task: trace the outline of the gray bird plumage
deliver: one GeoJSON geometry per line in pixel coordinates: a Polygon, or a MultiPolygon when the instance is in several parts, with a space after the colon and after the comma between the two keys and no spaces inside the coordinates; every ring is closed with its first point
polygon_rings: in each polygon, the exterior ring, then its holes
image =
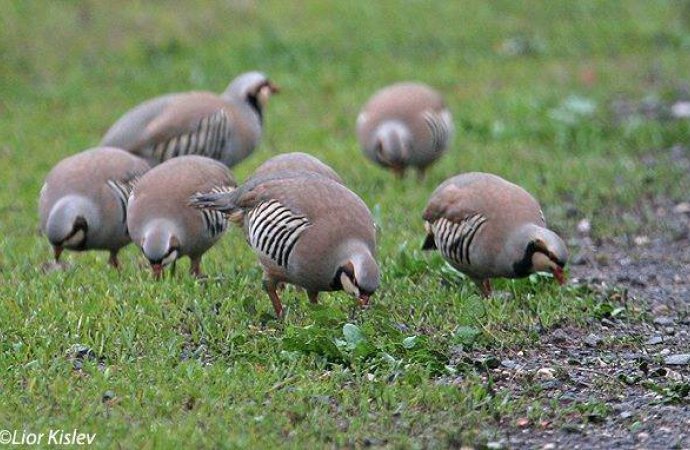
{"type": "Polygon", "coordinates": [[[485,296],[490,294],[489,279],[498,277],[517,278],[539,271],[551,272],[560,283],[564,281],[563,269],[568,257],[567,249],[562,239],[546,227],[542,211],[537,201],[522,188],[495,175],[477,172],[458,175],[443,182],[432,194],[423,215],[427,232],[424,249],[437,249],[455,268],[471,277],[478,285],[485,296]]]}
{"type": "Polygon", "coordinates": [[[116,148],[101,147],[87,150],[62,160],[48,174],[40,194],[39,211],[42,233],[46,235],[54,249],[55,261],[58,262],[63,249],[79,251],[92,249],[110,251],[110,265],[118,267],[117,252],[130,242],[126,220],[127,200],[133,181],[149,169],[149,165],[142,159],[116,148]]]}
{"type": "Polygon", "coordinates": [[[169,94],[146,101],[127,112],[109,129],[103,138],[101,144],[119,147],[143,157],[153,165],[175,157],[186,155],[198,155],[210,157],[232,167],[247,157],[259,144],[262,132],[263,111],[271,94],[277,92],[277,87],[261,72],[248,72],[237,77],[220,96],[209,92],[190,92],[169,94]]]}
{"type": "Polygon", "coordinates": [[[307,290],[310,300],[315,303],[320,291],[344,290],[357,297],[363,305],[379,286],[379,270],[376,260],[376,242],[374,222],[367,207],[359,197],[341,184],[320,175],[290,171],[273,173],[254,178],[230,193],[198,195],[193,202],[197,207],[214,209],[229,214],[231,219],[244,228],[250,245],[257,254],[264,270],[264,285],[278,316],[282,316],[282,304],[276,290],[278,283],[286,282],[300,286],[307,290]]]}
{"type": "Polygon", "coordinates": [[[139,246],[151,265],[155,275],[159,276],[164,268],[184,256],[191,258],[191,272],[196,276],[201,276],[200,264],[202,255],[215,244],[227,227],[228,222],[223,214],[213,211],[202,211],[189,205],[191,198],[198,193],[212,190],[222,192],[233,189],[236,184],[227,167],[209,158],[194,155],[175,158],[156,166],[138,181],[129,199],[128,214],[128,224],[132,240],[139,246]]]}
{"type": "Polygon", "coordinates": [[[406,82],[392,85],[377,91],[363,108],[358,117],[356,129],[359,142],[363,151],[368,158],[391,170],[399,176],[403,176],[408,167],[416,168],[421,179],[428,166],[440,158],[449,146],[454,133],[452,116],[440,94],[428,86],[420,83],[406,82]]]}
{"type": "Polygon", "coordinates": [[[261,177],[277,173],[289,171],[290,172],[307,172],[319,174],[338,183],[343,184],[341,177],[329,166],[313,156],[302,152],[292,152],[278,155],[267,160],[255,170],[252,177],[261,177]]]}

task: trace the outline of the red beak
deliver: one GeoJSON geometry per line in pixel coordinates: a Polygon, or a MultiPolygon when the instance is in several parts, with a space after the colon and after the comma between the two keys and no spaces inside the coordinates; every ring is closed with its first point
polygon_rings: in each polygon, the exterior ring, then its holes
{"type": "Polygon", "coordinates": [[[162,277],[162,272],[163,268],[161,264],[151,264],[151,267],[153,272],[154,278],[158,280],[159,279],[162,277]]]}
{"type": "Polygon", "coordinates": [[[358,298],[359,305],[362,307],[364,307],[368,306],[370,296],[366,294],[360,294],[358,298]]]}
{"type": "Polygon", "coordinates": [[[271,82],[268,82],[267,85],[271,92],[272,93],[279,93],[280,91],[280,87],[275,84],[271,82]]]}
{"type": "Polygon", "coordinates": [[[554,277],[559,284],[560,285],[564,285],[566,282],[566,277],[564,273],[563,268],[559,267],[556,267],[552,272],[554,277]]]}

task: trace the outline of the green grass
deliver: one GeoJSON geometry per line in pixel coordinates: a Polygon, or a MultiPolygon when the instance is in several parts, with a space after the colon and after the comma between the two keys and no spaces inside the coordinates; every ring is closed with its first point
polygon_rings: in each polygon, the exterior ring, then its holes
{"type": "Polygon", "coordinates": [[[623,223],[616,210],[634,206],[642,195],[687,196],[679,169],[669,164],[646,168],[639,157],[689,141],[688,121],[614,121],[610,106],[616,98],[672,100],[690,71],[690,5],[680,1],[375,2],[187,1],[114,3],[6,0],[0,6],[0,272],[0,428],[36,431],[59,428],[95,433],[97,447],[307,447],[388,444],[394,447],[431,447],[479,443],[492,438],[499,421],[524,415],[532,400],[493,390],[480,369],[452,360],[457,345],[496,353],[535,342],[537,326],[549,327],[565,322],[582,325],[602,312],[602,298],[577,287],[559,288],[546,277],[495,283],[513,298],[484,301],[437,256],[419,252],[423,233],[421,212],[434,186],[456,172],[478,170],[494,172],[524,186],[539,198],[553,227],[569,238],[578,219],[589,216],[599,237],[633,231],[638,224],[623,223]],[[120,274],[107,268],[105,253],[69,254],[74,269],[42,276],[38,266],[51,257],[48,242],[38,235],[36,204],[44,176],[61,158],[92,146],[121,113],[142,100],[165,92],[194,89],[222,90],[237,73],[260,68],[283,88],[267,108],[264,144],[234,172],[241,180],[270,155],[286,151],[307,151],[330,163],[373,210],[380,227],[379,243],[383,282],[370,310],[357,312],[345,294],[323,295],[319,307],[310,306],[303,293],[290,289],[283,296],[289,311],[284,322],[273,321],[271,305],[261,288],[258,264],[237,230],[233,230],[204,258],[203,267],[213,280],[200,284],[181,271],[176,278],[154,283],[135,247],[124,250],[120,274]],[[404,78],[425,81],[442,91],[454,113],[458,132],[452,149],[421,185],[413,178],[397,181],[361,157],[353,131],[357,111],[375,89],[404,78]],[[591,115],[574,116],[566,101],[571,97],[592,102],[597,106],[591,115]],[[94,354],[75,371],[74,345],[87,345],[94,354]],[[580,211],[576,218],[567,215],[566,199],[580,211]]]}

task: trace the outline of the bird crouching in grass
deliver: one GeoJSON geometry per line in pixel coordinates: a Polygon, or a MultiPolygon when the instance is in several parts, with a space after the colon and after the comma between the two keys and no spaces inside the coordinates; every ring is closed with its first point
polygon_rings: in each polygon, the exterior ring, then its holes
{"type": "Polygon", "coordinates": [[[271,95],[278,92],[278,88],[261,72],[249,72],[236,77],[221,95],[208,92],[189,92],[169,94],[146,101],[127,112],[109,129],[103,138],[101,144],[119,147],[145,158],[152,166],[172,158],[185,155],[201,155],[217,160],[231,168],[250,155],[259,144],[262,134],[264,110],[271,95]]]}
{"type": "Polygon", "coordinates": [[[96,250],[106,250],[110,252],[109,265],[119,268],[118,251],[130,242],[127,224],[127,204],[129,193],[135,180],[149,169],[149,165],[142,159],[116,148],[101,147],[87,150],[62,160],[50,171],[40,192],[39,205],[39,213],[42,233],[47,237],[54,250],[54,264],[44,266],[45,270],[60,266],[60,257],[64,249],[75,251],[96,250]]]}
{"type": "Polygon", "coordinates": [[[559,284],[565,284],[564,268],[569,257],[565,242],[555,233],[547,228],[541,208],[535,198],[522,188],[495,175],[475,172],[458,175],[445,181],[432,193],[423,215],[427,234],[423,246],[425,250],[438,249],[442,255],[454,268],[470,277],[477,285],[485,297],[491,294],[490,278],[521,278],[536,272],[547,272],[552,274],[559,284]]]}
{"type": "Polygon", "coordinates": [[[357,119],[356,129],[360,146],[367,157],[402,178],[408,167],[417,168],[419,178],[423,179],[427,168],[442,156],[450,145],[454,132],[452,115],[440,94],[428,86],[420,83],[405,82],[392,85],[378,90],[363,108],[357,119]]]}
{"type": "Polygon", "coordinates": [[[230,193],[209,193],[196,196],[191,203],[197,207],[223,212],[234,222],[243,227],[249,244],[257,255],[264,272],[263,286],[272,302],[277,317],[283,317],[283,306],[276,289],[279,283],[290,283],[305,289],[311,302],[316,304],[319,292],[343,290],[355,297],[361,306],[367,306],[370,296],[379,288],[380,274],[376,258],[376,235],[374,222],[368,208],[359,197],[343,185],[318,174],[287,172],[278,172],[254,178],[230,193]]]}
{"type": "Polygon", "coordinates": [[[199,156],[183,156],[168,161],[155,167],[139,180],[133,190],[129,200],[128,215],[128,225],[133,242],[140,248],[147,259],[156,278],[160,278],[164,269],[169,266],[175,267],[175,262],[184,255],[191,259],[190,273],[197,278],[203,277],[200,265],[203,254],[215,244],[226,230],[228,223],[226,217],[221,213],[209,210],[200,210],[189,205],[190,200],[197,193],[212,190],[225,192],[234,189],[236,184],[232,175],[226,166],[214,160],[199,156]]]}

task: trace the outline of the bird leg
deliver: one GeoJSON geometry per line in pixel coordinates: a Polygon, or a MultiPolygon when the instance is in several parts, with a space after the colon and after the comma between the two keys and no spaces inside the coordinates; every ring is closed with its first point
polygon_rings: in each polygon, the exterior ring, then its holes
{"type": "Polygon", "coordinates": [[[426,178],[426,167],[419,167],[417,171],[417,179],[419,182],[423,182],[426,178]]]}
{"type": "Polygon", "coordinates": [[[198,279],[202,279],[206,278],[206,276],[201,270],[200,265],[201,259],[200,257],[198,258],[192,258],[191,261],[190,272],[194,277],[198,279]]]}
{"type": "Polygon", "coordinates": [[[55,263],[59,263],[59,259],[63,250],[63,247],[59,246],[55,246],[53,247],[55,263]]]}
{"type": "Polygon", "coordinates": [[[282,318],[283,314],[283,309],[281,301],[276,291],[277,283],[274,279],[270,278],[264,278],[263,282],[263,286],[268,295],[272,302],[277,318],[282,318]]]}
{"type": "Polygon", "coordinates": [[[108,264],[112,267],[117,270],[121,269],[120,268],[119,262],[117,256],[117,251],[111,251],[109,257],[108,264]]]}
{"type": "Polygon", "coordinates": [[[486,278],[488,279],[478,280],[480,279],[474,280],[475,283],[478,287],[483,297],[486,298],[490,297],[492,293],[492,289],[490,279],[486,278]]]}
{"type": "Polygon", "coordinates": [[[170,274],[170,278],[174,278],[175,277],[176,269],[176,263],[177,259],[176,259],[171,263],[171,267],[169,272],[170,274]]]}
{"type": "Polygon", "coordinates": [[[318,304],[318,298],[319,292],[317,291],[307,291],[307,293],[309,300],[312,304],[318,304]]]}
{"type": "Polygon", "coordinates": [[[391,170],[394,174],[396,178],[400,180],[404,178],[405,172],[405,168],[403,167],[391,167],[391,170]]]}

